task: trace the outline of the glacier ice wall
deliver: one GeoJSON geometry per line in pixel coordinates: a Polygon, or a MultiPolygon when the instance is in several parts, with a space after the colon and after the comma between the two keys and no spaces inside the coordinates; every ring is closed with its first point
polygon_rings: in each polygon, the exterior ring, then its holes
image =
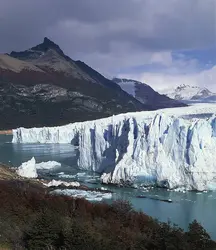
{"type": "Polygon", "coordinates": [[[189,190],[204,190],[216,188],[216,119],[214,116],[210,119],[203,119],[191,121],[174,117],[164,114],[157,114],[146,112],[140,112],[116,116],[88,122],[69,124],[65,126],[48,128],[30,128],[32,129],[19,128],[13,131],[13,143],[72,143],[78,146],[79,150],[77,162],[80,168],[86,170],[92,170],[101,173],[101,178],[104,183],[138,183],[146,185],[156,185],[161,187],[174,188],[182,187],[189,190]]]}

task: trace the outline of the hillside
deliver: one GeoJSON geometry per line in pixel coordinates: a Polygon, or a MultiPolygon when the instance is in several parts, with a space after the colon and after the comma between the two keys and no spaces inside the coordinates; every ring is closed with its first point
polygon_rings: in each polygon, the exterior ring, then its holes
{"type": "Polygon", "coordinates": [[[135,80],[129,79],[113,78],[113,81],[117,83],[122,89],[142,103],[145,104],[149,104],[153,106],[157,109],[164,108],[176,107],[187,106],[179,101],[172,99],[165,95],[162,95],[157,92],[148,85],[144,83],[135,80]]]}
{"type": "Polygon", "coordinates": [[[111,245],[113,250],[125,249],[138,250],[161,250],[165,249],[182,250],[212,250],[216,248],[216,244],[201,225],[196,220],[189,225],[188,232],[185,232],[181,229],[165,223],[161,223],[142,213],[134,211],[129,202],[115,201],[110,205],[103,203],[91,203],[83,199],[48,194],[47,190],[39,184],[28,181],[13,179],[2,179],[2,169],[0,166],[0,198],[1,202],[0,211],[0,249],[4,250],[17,249],[15,250],[33,249],[51,249],[55,250],[59,249],[90,250],[109,250],[111,245]]]}
{"type": "Polygon", "coordinates": [[[65,55],[58,45],[46,38],[42,43],[23,52],[13,52],[9,55],[0,55],[0,102],[1,100],[0,114],[2,118],[0,122],[0,129],[10,129],[16,127],[23,126],[27,127],[38,126],[58,125],[78,121],[90,120],[124,112],[143,110],[150,110],[155,108],[149,105],[144,105],[120,89],[116,83],[110,81],[86,65],[83,67],[79,61],[77,62],[65,55]],[[105,84],[106,81],[111,84],[105,84]]]}
{"type": "Polygon", "coordinates": [[[9,129],[23,126],[27,127],[38,126],[48,126],[61,125],[72,122],[91,120],[121,113],[139,111],[152,110],[169,106],[184,105],[167,99],[162,101],[154,95],[149,95],[145,102],[138,98],[135,98],[120,88],[118,84],[113,81],[107,79],[98,72],[83,62],[73,60],[65,54],[59,46],[52,41],[45,37],[42,43],[24,51],[18,52],[12,51],[10,54],[0,55],[0,100],[1,104],[0,111],[1,118],[0,123],[0,129],[9,129]]]}

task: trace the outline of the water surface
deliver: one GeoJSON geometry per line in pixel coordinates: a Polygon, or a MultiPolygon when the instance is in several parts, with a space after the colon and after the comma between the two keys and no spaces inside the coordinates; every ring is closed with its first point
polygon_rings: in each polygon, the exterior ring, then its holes
{"type": "MultiPolygon", "coordinates": [[[[216,201],[216,193],[214,192],[203,193],[193,192],[182,193],[176,192],[170,192],[163,189],[152,189],[148,191],[140,189],[126,188],[121,188],[103,185],[103,187],[110,189],[114,191],[113,200],[118,199],[129,200],[135,209],[140,210],[153,217],[165,222],[170,221],[177,224],[181,227],[186,230],[189,222],[196,219],[201,223],[214,239],[216,239],[216,221],[215,217],[216,201]],[[172,199],[174,203],[168,203],[156,200],[140,198],[137,198],[138,195],[143,195],[153,197],[159,199],[172,199]]],[[[99,181],[99,177],[97,174],[81,171],[77,168],[75,159],[76,151],[73,145],[67,144],[11,144],[12,136],[0,135],[0,162],[1,162],[18,167],[21,163],[30,159],[34,156],[37,162],[53,160],[58,161],[62,163],[62,167],[51,171],[43,171],[39,172],[39,175],[47,179],[60,179],[68,181],[75,180],[82,182],[91,187],[102,187],[99,181]]]]}

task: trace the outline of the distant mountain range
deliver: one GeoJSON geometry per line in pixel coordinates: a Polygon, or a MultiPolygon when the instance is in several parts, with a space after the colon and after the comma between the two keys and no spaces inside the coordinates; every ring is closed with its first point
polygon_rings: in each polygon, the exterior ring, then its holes
{"type": "Polygon", "coordinates": [[[167,96],[160,99],[161,95],[157,94],[147,94],[143,100],[139,95],[142,89],[143,95],[145,91],[156,93],[155,91],[145,85],[140,86],[136,97],[126,92],[114,81],[109,80],[83,62],[73,60],[65,54],[57,44],[45,37],[42,43],[24,51],[20,52],[13,51],[9,54],[0,55],[0,117],[0,129],[8,129],[23,126],[27,127],[38,126],[50,126],[66,124],[70,122],[90,120],[121,113],[145,110],[153,110],[158,108],[180,106],[185,104],[169,99],[167,96]]]}
{"type": "Polygon", "coordinates": [[[165,95],[160,94],[154,90],[148,85],[144,83],[134,80],[130,79],[118,78],[113,78],[113,81],[119,85],[122,89],[123,90],[135,98],[142,103],[150,105],[157,109],[164,108],[177,107],[184,106],[182,103],[176,100],[170,98],[165,95]]]}
{"type": "Polygon", "coordinates": [[[160,93],[162,93],[169,97],[180,101],[203,102],[209,102],[216,101],[216,93],[211,92],[211,91],[206,88],[202,88],[197,86],[181,85],[177,87],[177,88],[165,90],[160,93]]]}

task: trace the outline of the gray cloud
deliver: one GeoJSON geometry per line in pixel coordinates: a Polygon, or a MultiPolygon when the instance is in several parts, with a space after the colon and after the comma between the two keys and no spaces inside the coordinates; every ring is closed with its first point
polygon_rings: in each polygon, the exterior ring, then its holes
{"type": "Polygon", "coordinates": [[[12,50],[22,50],[30,47],[40,42],[44,36],[48,36],[59,44],[62,49],[73,58],[85,60],[94,67],[109,72],[115,67],[122,67],[137,64],[149,59],[149,53],[161,51],[166,51],[186,49],[211,47],[216,46],[216,7],[215,0],[165,0],[161,1],[155,0],[72,0],[48,0],[44,1],[24,0],[15,1],[11,0],[1,0],[0,5],[0,52],[9,52],[12,50]]]}

